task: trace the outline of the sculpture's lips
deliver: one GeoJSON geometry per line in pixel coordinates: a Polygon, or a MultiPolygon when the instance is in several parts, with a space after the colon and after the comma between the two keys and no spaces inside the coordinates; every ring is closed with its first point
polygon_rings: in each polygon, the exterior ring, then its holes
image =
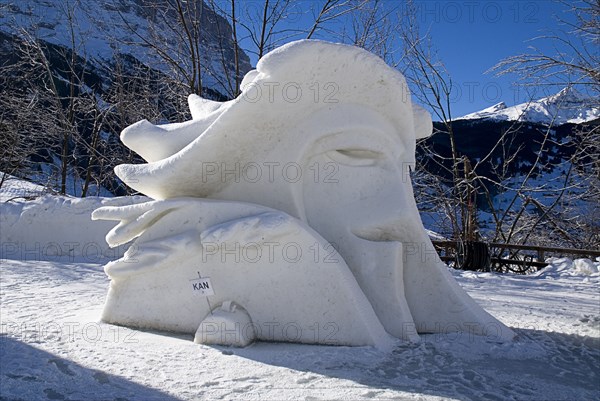
{"type": "Polygon", "coordinates": [[[373,226],[365,228],[356,228],[351,230],[352,234],[362,239],[370,241],[378,242],[382,242],[401,241],[401,236],[397,229],[397,224],[389,224],[391,225],[379,226],[373,226]]]}

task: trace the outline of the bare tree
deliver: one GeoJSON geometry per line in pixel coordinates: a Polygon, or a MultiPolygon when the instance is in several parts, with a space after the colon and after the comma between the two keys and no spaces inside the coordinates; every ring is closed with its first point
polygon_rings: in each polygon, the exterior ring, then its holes
{"type": "MultiPolygon", "coordinates": [[[[594,153],[599,149],[590,142],[590,138],[597,138],[597,125],[591,130],[582,128],[568,144],[556,136],[556,124],[551,123],[549,127],[528,127],[520,121],[503,124],[496,143],[490,145],[485,154],[480,154],[475,158],[464,153],[457,137],[457,124],[452,115],[453,82],[426,35],[420,33],[414,10],[409,6],[399,31],[404,45],[404,53],[399,67],[406,77],[416,98],[430,109],[437,121],[434,139],[420,142],[420,165],[414,175],[415,192],[428,219],[434,219],[442,233],[460,242],[483,240],[506,243],[549,243],[580,247],[599,246],[589,241],[597,241],[598,224],[581,215],[581,207],[587,208],[587,215],[597,216],[599,212],[597,197],[594,203],[584,203],[594,197],[586,195],[598,180],[591,180],[590,172],[596,167],[594,153]],[[525,130],[536,137],[524,147],[521,138],[525,130]],[[441,137],[448,145],[447,152],[435,147],[441,137]],[[564,174],[556,175],[550,174],[562,169],[564,174]],[[529,164],[521,165],[526,155],[529,164]]],[[[587,82],[592,88],[594,73],[590,73],[589,62],[584,63],[584,68],[573,69],[570,61],[562,73],[578,71],[582,74],[575,82],[587,82]]],[[[531,73],[531,69],[520,64],[510,64],[513,72],[521,68],[531,73]]],[[[556,56],[551,60],[562,60],[556,56]]],[[[540,60],[537,54],[533,60],[540,60]]]]}
{"type": "MultiPolygon", "coordinates": [[[[471,203],[474,183],[473,175],[466,157],[459,152],[456,142],[452,118],[452,99],[453,81],[442,63],[437,57],[434,49],[427,37],[422,35],[416,19],[416,7],[410,2],[402,18],[403,23],[400,27],[399,34],[404,44],[404,52],[401,69],[413,90],[413,95],[423,104],[433,111],[434,118],[441,122],[444,128],[442,134],[447,136],[450,146],[450,159],[438,155],[431,159],[450,178],[448,182],[442,183],[443,187],[450,188],[451,196],[446,193],[441,194],[439,199],[443,201],[443,209],[451,225],[452,236],[457,239],[475,240],[474,216],[469,215],[475,210],[468,205],[471,203]]],[[[439,179],[444,180],[440,175],[439,179]]]]}
{"type": "Polygon", "coordinates": [[[7,171],[25,177],[32,177],[52,187],[55,180],[59,193],[87,196],[93,183],[99,187],[108,173],[100,169],[99,164],[103,157],[101,153],[104,122],[112,107],[101,100],[101,89],[95,82],[97,77],[93,73],[81,45],[83,34],[76,19],[79,2],[66,2],[61,4],[68,33],[69,47],[50,44],[39,36],[35,27],[20,30],[20,35],[11,36],[7,41],[13,50],[1,68],[5,79],[0,85],[3,95],[0,101],[3,107],[2,120],[7,128],[2,141],[10,145],[5,148],[12,156],[1,159],[13,166],[2,167],[7,171]],[[16,158],[20,159],[20,163],[15,163],[16,158]]]}
{"type": "MultiPolygon", "coordinates": [[[[30,119],[31,110],[35,107],[36,100],[23,88],[14,84],[19,81],[14,79],[17,75],[13,64],[0,66],[0,170],[3,174],[0,178],[0,188],[9,176],[26,176],[34,172],[30,157],[36,154],[42,142],[42,134],[28,132],[25,127],[30,119]]],[[[19,75],[23,73],[24,69],[20,69],[19,75]]]]}
{"type": "Polygon", "coordinates": [[[150,35],[146,37],[145,32],[139,32],[136,26],[131,23],[123,14],[119,13],[123,24],[132,35],[133,39],[125,44],[138,44],[151,50],[157,58],[170,68],[173,77],[186,86],[189,93],[202,94],[204,69],[202,55],[202,49],[203,33],[205,20],[203,19],[204,5],[202,1],[167,0],[163,1],[151,0],[140,0],[141,11],[147,19],[150,35]]]}
{"type": "Polygon", "coordinates": [[[249,39],[251,46],[245,46],[245,50],[259,59],[268,52],[289,40],[298,36],[301,31],[298,27],[289,26],[290,24],[286,22],[291,19],[296,20],[301,17],[301,10],[297,8],[291,0],[265,0],[261,4],[260,2],[248,3],[240,3],[244,6],[239,23],[243,28],[245,32],[242,36],[241,40],[249,39]],[[253,7],[249,7],[250,3],[253,7]]]}
{"type": "Polygon", "coordinates": [[[335,24],[340,22],[342,18],[353,12],[359,10],[368,3],[368,0],[324,0],[320,7],[317,3],[312,11],[313,16],[312,20],[313,22],[306,35],[306,39],[310,39],[320,30],[324,30],[327,34],[335,33],[335,24]]]}
{"type": "MultiPolygon", "coordinates": [[[[524,86],[580,87],[591,95],[588,100],[589,106],[600,107],[600,54],[597,49],[600,44],[600,3],[595,0],[582,0],[575,2],[563,2],[573,19],[559,19],[559,24],[567,29],[563,31],[556,31],[534,39],[532,43],[551,43],[555,53],[544,52],[532,45],[529,53],[521,54],[503,60],[491,70],[499,75],[514,74],[520,77],[524,86]]],[[[570,159],[564,161],[564,172],[561,183],[551,191],[556,195],[552,202],[543,205],[533,196],[526,197],[525,202],[530,203],[535,211],[528,219],[521,217],[528,215],[525,209],[512,224],[511,235],[520,230],[522,242],[536,237],[535,231],[542,228],[548,233],[554,233],[557,239],[574,246],[599,247],[600,243],[598,238],[599,226],[588,217],[600,215],[600,206],[598,200],[598,126],[596,122],[577,127],[567,144],[555,144],[547,137],[547,146],[570,146],[572,150],[570,159]]],[[[540,152],[545,150],[543,145],[540,152]]]]}

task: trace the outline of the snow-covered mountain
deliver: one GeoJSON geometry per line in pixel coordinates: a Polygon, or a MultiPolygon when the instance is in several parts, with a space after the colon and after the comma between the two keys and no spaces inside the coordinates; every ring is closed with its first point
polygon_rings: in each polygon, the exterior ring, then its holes
{"type": "Polygon", "coordinates": [[[537,100],[524,103],[509,107],[503,102],[497,104],[477,112],[471,113],[455,120],[463,120],[488,119],[502,121],[519,121],[547,125],[561,125],[567,123],[579,124],[592,121],[600,118],[600,102],[596,99],[585,96],[572,87],[567,87],[554,95],[537,100]]]}
{"type": "MultiPolygon", "coordinates": [[[[153,47],[155,43],[169,56],[180,61],[180,67],[186,69],[186,40],[175,10],[161,0],[73,0],[68,2],[63,0],[23,0],[0,5],[0,30],[10,35],[20,35],[24,33],[51,44],[74,49],[77,55],[93,65],[99,66],[110,62],[115,53],[130,55],[145,65],[169,75],[177,74],[177,69],[165,62],[153,47]]],[[[196,13],[195,19],[200,25],[200,49],[195,49],[200,54],[203,86],[226,96],[230,95],[235,68],[231,25],[201,0],[195,0],[187,13],[196,13]]],[[[242,50],[238,49],[240,75],[251,69],[250,59],[242,50]]]]}

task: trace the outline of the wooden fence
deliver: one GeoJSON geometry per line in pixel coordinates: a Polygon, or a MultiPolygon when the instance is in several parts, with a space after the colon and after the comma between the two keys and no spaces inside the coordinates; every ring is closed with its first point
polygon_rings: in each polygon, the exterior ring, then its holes
{"type": "Polygon", "coordinates": [[[509,271],[523,274],[546,267],[545,259],[550,256],[561,257],[567,256],[593,259],[600,256],[600,250],[577,249],[554,247],[497,243],[447,241],[431,241],[444,262],[453,262],[457,268],[468,270],[477,270],[507,272],[509,271]]]}

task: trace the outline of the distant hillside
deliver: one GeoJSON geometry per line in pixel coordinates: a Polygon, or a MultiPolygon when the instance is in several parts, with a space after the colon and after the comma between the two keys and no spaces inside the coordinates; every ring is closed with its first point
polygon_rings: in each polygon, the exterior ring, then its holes
{"type": "MultiPolygon", "coordinates": [[[[551,128],[546,125],[533,123],[523,123],[490,119],[457,120],[452,122],[457,149],[459,153],[468,157],[472,165],[485,158],[490,154],[489,161],[482,163],[479,168],[478,173],[493,179],[503,179],[499,176],[501,172],[511,177],[528,172],[533,164],[537,161],[540,167],[561,160],[567,160],[573,153],[575,146],[575,138],[574,133],[578,128],[579,124],[565,124],[551,128]],[[501,160],[506,159],[508,155],[515,155],[515,159],[502,171],[495,168],[501,160]],[[549,141],[541,152],[541,144],[546,136],[549,141]]],[[[444,159],[443,163],[449,170],[451,165],[451,151],[449,138],[442,123],[434,122],[434,128],[437,132],[423,143],[437,155],[444,159]]],[[[443,175],[445,170],[426,162],[433,172],[443,175]]],[[[424,161],[426,156],[425,146],[421,146],[417,150],[424,161]]],[[[542,174],[541,170],[535,174],[542,174]]]]}
{"type": "Polygon", "coordinates": [[[185,29],[176,13],[160,0],[82,0],[70,2],[59,0],[27,0],[0,5],[0,106],[3,110],[0,120],[0,126],[5,134],[0,140],[0,170],[19,177],[28,178],[54,189],[74,195],[112,194],[123,195],[129,190],[114,176],[112,170],[115,165],[136,160],[137,156],[123,146],[118,137],[121,129],[144,118],[156,123],[181,121],[188,118],[187,95],[201,86],[202,96],[217,100],[229,100],[235,92],[236,70],[241,78],[251,68],[249,57],[238,47],[236,69],[232,31],[227,21],[201,1],[187,2],[186,23],[194,23],[197,48],[189,49],[181,36],[185,29]],[[185,79],[194,76],[194,71],[200,71],[200,78],[193,85],[185,79]],[[197,55],[196,64],[190,65],[191,56],[185,57],[190,51],[197,55]],[[167,56],[179,61],[176,66],[164,60],[167,56]]]}
{"type": "MultiPolygon", "coordinates": [[[[0,31],[19,35],[25,32],[51,44],[70,48],[75,47],[75,51],[80,57],[99,69],[114,59],[115,54],[127,55],[150,67],[169,75],[178,73],[151,48],[151,43],[158,42],[165,52],[173,52],[172,57],[177,57],[190,51],[183,39],[183,28],[174,9],[169,9],[162,0],[80,0],[68,2],[61,0],[23,0],[0,6],[0,31]],[[70,20],[74,24],[71,32],[70,20]]],[[[235,70],[231,25],[201,0],[193,0],[194,6],[189,10],[199,15],[193,15],[200,27],[199,38],[200,47],[195,50],[199,53],[203,85],[210,91],[223,97],[230,96],[232,78],[235,70]]],[[[240,75],[245,74],[251,67],[249,57],[238,47],[240,75]]],[[[184,69],[188,61],[181,58],[180,63],[184,69]]]]}
{"type": "MultiPolygon", "coordinates": [[[[423,218],[427,227],[448,237],[454,235],[448,230],[452,223],[452,213],[467,213],[470,207],[475,208],[470,217],[476,219],[476,233],[489,240],[504,241],[501,233],[510,232],[514,234],[512,241],[517,242],[522,238],[528,238],[528,243],[535,243],[538,232],[543,233],[552,243],[578,247],[595,247],[600,241],[600,155],[600,127],[598,118],[583,124],[568,123],[552,126],[547,124],[487,117],[462,119],[451,122],[459,162],[455,170],[450,138],[443,123],[435,122],[433,135],[417,144],[417,158],[420,169],[416,178],[416,193],[423,218]],[[463,203],[452,199],[457,190],[462,191],[463,203]],[[454,171],[458,171],[458,180],[453,179],[454,171]]],[[[572,115],[584,115],[585,111],[572,110],[572,115]]]]}

